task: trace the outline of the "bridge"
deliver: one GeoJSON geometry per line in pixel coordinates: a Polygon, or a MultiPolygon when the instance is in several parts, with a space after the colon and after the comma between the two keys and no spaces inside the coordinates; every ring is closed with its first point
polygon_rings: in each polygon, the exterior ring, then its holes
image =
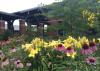
{"type": "Polygon", "coordinates": [[[19,19],[19,25],[21,34],[22,33],[24,33],[25,28],[26,30],[25,26],[25,23],[26,21],[28,26],[34,25],[41,26],[43,29],[45,23],[46,24],[50,24],[50,23],[62,21],[63,20],[53,20],[55,19],[51,20],[47,18],[49,17],[44,16],[43,13],[45,13],[49,11],[50,9],[45,8],[41,7],[36,7],[38,8],[34,8],[25,10],[12,13],[7,13],[0,11],[0,33],[1,35],[4,31],[5,24],[5,20],[7,22],[7,26],[8,30],[11,30],[9,31],[14,32],[14,28],[13,24],[15,20],[19,19]]]}
{"type": "Polygon", "coordinates": [[[34,8],[25,10],[12,13],[8,13],[0,11],[0,32],[4,32],[3,31],[5,24],[5,20],[8,24],[7,25],[8,30],[12,31],[13,32],[14,31],[14,27],[13,24],[15,20],[19,19],[20,25],[19,23],[20,27],[20,31],[21,30],[25,29],[23,27],[25,26],[25,22],[29,23],[26,25],[38,25],[38,27],[40,23],[46,23],[44,22],[49,20],[48,19],[46,16],[42,15],[43,12],[45,12],[49,11],[45,8],[39,7],[36,8],[34,8]]]}

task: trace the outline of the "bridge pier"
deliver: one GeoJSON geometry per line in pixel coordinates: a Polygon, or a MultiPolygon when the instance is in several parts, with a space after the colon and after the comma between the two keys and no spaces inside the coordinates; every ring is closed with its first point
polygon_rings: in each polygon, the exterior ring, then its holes
{"type": "Polygon", "coordinates": [[[5,30],[5,21],[4,20],[0,20],[0,34],[3,34],[5,30]]]}
{"type": "Polygon", "coordinates": [[[25,21],[26,20],[20,19],[19,22],[19,27],[20,29],[19,30],[21,34],[24,34],[26,30],[25,21]]]}

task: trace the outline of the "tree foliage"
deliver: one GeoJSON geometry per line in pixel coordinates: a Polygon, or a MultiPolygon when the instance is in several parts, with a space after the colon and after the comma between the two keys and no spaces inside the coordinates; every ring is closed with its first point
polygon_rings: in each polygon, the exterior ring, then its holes
{"type": "MultiPolygon", "coordinates": [[[[50,5],[44,6],[47,8],[52,9],[47,13],[44,14],[50,18],[57,18],[62,19],[65,21],[61,23],[65,25],[62,27],[65,31],[66,31],[72,34],[72,35],[76,34],[80,34],[85,35],[87,34],[88,29],[92,28],[96,30],[97,32],[100,32],[100,30],[98,30],[100,27],[99,20],[100,22],[100,1],[98,0],[64,0],[61,2],[57,2],[50,5]],[[83,11],[84,11],[86,10],[92,14],[94,14],[95,19],[94,19],[91,21],[93,25],[91,28],[91,24],[87,24],[90,22],[86,19],[89,18],[91,15],[88,17],[86,16],[88,15],[83,15],[83,11]]],[[[95,35],[94,32],[93,34],[95,35]]],[[[97,33],[99,34],[100,34],[100,33],[97,33]]]]}

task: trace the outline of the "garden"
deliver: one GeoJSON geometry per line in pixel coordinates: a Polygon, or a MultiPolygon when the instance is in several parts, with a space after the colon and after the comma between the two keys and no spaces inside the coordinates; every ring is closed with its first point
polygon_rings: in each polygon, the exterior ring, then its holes
{"type": "Polygon", "coordinates": [[[49,9],[51,9],[47,12],[42,14],[44,15],[51,19],[59,19],[64,20],[59,22],[57,21],[50,21],[49,25],[46,26],[46,28],[43,28],[42,33],[42,35],[39,35],[41,32],[37,27],[33,28],[34,27],[27,27],[26,33],[22,34],[13,34],[9,31],[7,30],[4,34],[0,35],[0,71],[100,71],[100,26],[100,0],[62,0],[61,2],[57,2],[50,5],[42,6],[49,9]]]}

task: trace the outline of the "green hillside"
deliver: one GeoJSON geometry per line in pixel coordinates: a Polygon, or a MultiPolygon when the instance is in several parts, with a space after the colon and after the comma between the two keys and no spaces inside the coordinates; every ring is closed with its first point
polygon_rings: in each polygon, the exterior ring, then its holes
{"type": "Polygon", "coordinates": [[[50,18],[59,19],[64,19],[62,20],[64,21],[59,24],[55,26],[51,26],[49,27],[50,29],[53,28],[58,27],[59,29],[63,29],[64,31],[64,35],[69,34],[73,35],[74,36],[80,35],[81,36],[86,35],[84,36],[95,37],[100,37],[100,22],[99,24],[100,20],[100,1],[98,0],[64,0],[61,2],[57,2],[50,5],[44,6],[45,7],[49,9],[50,10],[46,13],[43,14],[47,16],[50,18]]]}

